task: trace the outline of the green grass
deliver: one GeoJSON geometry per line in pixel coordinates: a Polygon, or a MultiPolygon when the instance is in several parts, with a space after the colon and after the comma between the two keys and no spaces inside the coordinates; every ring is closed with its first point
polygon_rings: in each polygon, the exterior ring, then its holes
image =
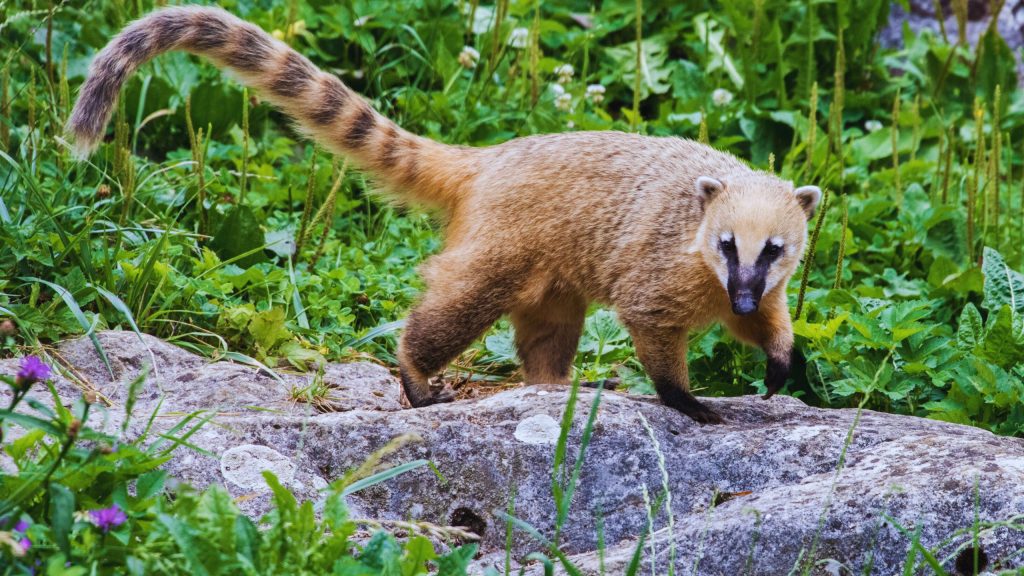
{"type": "MultiPolygon", "coordinates": [[[[296,0],[276,6],[245,0],[224,6],[283,37],[322,67],[336,73],[408,129],[451,143],[487,145],[521,135],[585,129],[614,129],[699,138],[794,180],[828,188],[830,201],[815,228],[808,263],[790,287],[797,337],[810,362],[788,390],[814,405],[866,407],[972,424],[1012,435],[1024,432],[1024,338],[1022,334],[1024,243],[1024,162],[1017,151],[1024,140],[1024,105],[1007,47],[992,29],[978,52],[924,33],[899,51],[881,50],[872,41],[889,2],[809,4],[798,0],[746,3],[604,3],[599,11],[582,2],[552,4],[413,1],[324,5],[296,0]],[[459,65],[464,44],[480,51],[475,69],[459,65]],[[528,29],[524,49],[506,43],[515,28],[528,29]],[[563,63],[573,65],[573,76],[555,74],[563,63]],[[600,99],[586,88],[596,83],[606,88],[600,99]],[[505,15],[498,27],[487,25],[497,11],[505,15]]],[[[165,55],[142,69],[127,85],[109,142],[89,162],[75,163],[62,139],[62,127],[91,57],[125,22],[152,8],[152,3],[95,0],[74,4],[1,7],[0,244],[0,315],[15,320],[19,332],[0,341],[4,353],[112,326],[152,333],[208,355],[242,354],[268,366],[305,369],[322,361],[370,356],[393,365],[397,324],[422,289],[415,266],[440,248],[439,227],[427,214],[391,208],[372,197],[363,176],[298,138],[281,116],[206,63],[182,54],[165,55]]],[[[691,378],[702,395],[733,395],[758,391],[764,374],[764,357],[713,327],[691,336],[691,378]]],[[[618,375],[633,391],[651,392],[626,334],[607,310],[594,309],[577,357],[578,374],[588,380],[618,375]]],[[[454,365],[452,376],[499,381],[517,379],[510,326],[503,321],[454,365]]]]}

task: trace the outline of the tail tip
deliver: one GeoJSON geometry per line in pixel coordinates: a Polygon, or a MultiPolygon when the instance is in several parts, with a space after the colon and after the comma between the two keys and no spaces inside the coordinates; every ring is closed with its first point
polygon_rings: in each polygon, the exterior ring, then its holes
{"type": "Polygon", "coordinates": [[[79,126],[69,123],[65,129],[65,137],[69,144],[72,155],[76,161],[82,161],[86,160],[95,152],[99,145],[101,139],[96,135],[90,133],[79,126]]]}

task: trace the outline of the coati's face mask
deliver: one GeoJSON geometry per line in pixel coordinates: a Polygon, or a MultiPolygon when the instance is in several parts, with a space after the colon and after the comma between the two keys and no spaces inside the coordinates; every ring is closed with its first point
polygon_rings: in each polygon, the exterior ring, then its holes
{"type": "Polygon", "coordinates": [[[762,297],[779,286],[783,288],[798,266],[806,238],[806,223],[813,215],[821,197],[821,190],[814,186],[804,186],[794,190],[791,184],[769,174],[756,173],[727,183],[710,177],[699,177],[695,183],[697,196],[701,201],[704,213],[701,225],[691,250],[700,252],[705,262],[715,274],[728,295],[733,313],[741,316],[755,313],[759,307],[762,297]]]}

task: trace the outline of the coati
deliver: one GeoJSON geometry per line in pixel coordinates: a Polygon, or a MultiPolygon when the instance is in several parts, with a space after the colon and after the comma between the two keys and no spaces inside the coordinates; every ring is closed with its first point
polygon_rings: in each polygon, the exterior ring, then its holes
{"type": "Polygon", "coordinates": [[[400,375],[406,397],[415,408],[454,399],[451,389],[432,391],[429,381],[505,313],[511,317],[527,383],[568,383],[589,301],[613,306],[634,340],[637,354],[663,402],[701,423],[720,423],[720,416],[689,393],[686,359],[687,332],[712,321],[721,321],[740,339],[762,347],[768,356],[766,383],[769,397],[782,386],[790,370],[793,339],[785,288],[803,253],[807,224],[822,195],[816,186],[799,187],[767,173],[754,171],[732,155],[690,140],[613,132],[581,132],[523,137],[484,149],[446,145],[404,131],[337,79],[258,27],[216,7],[167,7],[130,24],[96,56],[67,126],[79,152],[85,155],[100,143],[123,82],[142,64],[163,52],[180,49],[209,58],[296,120],[302,131],[331,150],[345,155],[405,201],[440,208],[447,216],[445,249],[426,263],[422,271],[428,289],[409,315],[399,346],[400,375]]]}

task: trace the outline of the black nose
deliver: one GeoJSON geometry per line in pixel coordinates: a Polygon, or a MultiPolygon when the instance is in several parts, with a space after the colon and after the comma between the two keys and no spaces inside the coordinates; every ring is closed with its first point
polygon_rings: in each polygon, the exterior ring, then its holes
{"type": "Polygon", "coordinates": [[[758,307],[758,302],[751,293],[738,293],[732,301],[732,309],[734,314],[743,316],[751,314],[757,311],[758,307]]]}

